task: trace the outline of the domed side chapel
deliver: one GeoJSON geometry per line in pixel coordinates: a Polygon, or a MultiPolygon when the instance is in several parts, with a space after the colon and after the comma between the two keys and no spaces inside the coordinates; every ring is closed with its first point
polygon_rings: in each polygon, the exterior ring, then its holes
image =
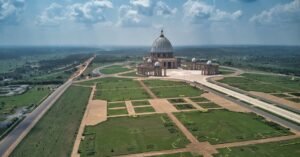
{"type": "Polygon", "coordinates": [[[177,69],[180,65],[183,69],[190,70],[201,70],[203,75],[211,75],[218,74],[218,69],[219,65],[217,64],[213,64],[210,60],[205,63],[196,61],[194,57],[191,62],[187,61],[185,61],[182,65],[180,60],[173,56],[173,48],[171,43],[165,36],[163,30],[161,30],[161,32],[160,36],[156,39],[155,39],[153,43],[150,51],[150,55],[143,58],[143,63],[137,65],[137,74],[145,76],[167,76],[167,69],[177,69]]]}

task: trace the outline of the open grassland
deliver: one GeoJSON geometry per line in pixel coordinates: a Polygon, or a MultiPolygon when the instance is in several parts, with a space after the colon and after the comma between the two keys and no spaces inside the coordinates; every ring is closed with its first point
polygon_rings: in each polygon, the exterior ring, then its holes
{"type": "Polygon", "coordinates": [[[108,109],[108,116],[123,115],[129,114],[128,113],[128,112],[126,108],[122,109],[108,109]]]}
{"type": "Polygon", "coordinates": [[[133,106],[145,106],[150,105],[149,101],[145,100],[146,101],[133,101],[131,102],[133,106]]]}
{"type": "Polygon", "coordinates": [[[196,103],[203,108],[207,109],[214,108],[220,108],[220,106],[212,102],[207,102],[209,103],[196,103]]]}
{"type": "Polygon", "coordinates": [[[138,81],[130,79],[124,78],[117,78],[111,77],[109,78],[105,78],[97,80],[97,89],[94,96],[94,99],[98,99],[110,101],[115,101],[134,100],[145,99],[150,98],[150,97],[146,91],[142,88],[138,81]]]}
{"type": "Polygon", "coordinates": [[[148,106],[144,107],[135,107],[134,109],[136,113],[144,113],[155,112],[154,108],[151,106],[148,106]]]}
{"type": "Polygon", "coordinates": [[[106,100],[110,102],[113,101],[117,101],[134,100],[146,99],[150,98],[150,97],[146,91],[143,90],[145,89],[115,89],[113,90],[98,90],[95,92],[94,99],[106,100]]]}
{"type": "Polygon", "coordinates": [[[113,108],[122,107],[126,107],[126,106],[125,102],[117,102],[113,103],[108,103],[108,108],[113,108]]]}
{"type": "Polygon", "coordinates": [[[107,67],[100,70],[101,73],[104,74],[113,74],[117,73],[124,72],[131,70],[131,69],[123,67],[124,66],[118,65],[113,65],[108,67],[107,67]]]}
{"type": "Polygon", "coordinates": [[[143,81],[145,84],[146,85],[151,88],[151,87],[155,87],[168,86],[183,86],[188,85],[185,82],[175,81],[161,80],[158,79],[154,80],[145,80],[143,81]]]}
{"type": "Polygon", "coordinates": [[[89,64],[89,65],[83,73],[84,76],[89,75],[91,75],[93,70],[97,68],[106,65],[103,63],[93,62],[89,64]]]}
{"type": "Polygon", "coordinates": [[[184,82],[175,81],[161,80],[144,80],[143,82],[147,85],[154,94],[160,98],[171,98],[175,97],[198,96],[202,94],[203,92],[203,91],[195,87],[193,87],[188,84],[184,82]]]}
{"type": "Polygon", "coordinates": [[[71,86],[59,99],[49,110],[37,124],[15,149],[11,155],[13,157],[44,157],[49,156],[54,157],[63,157],[70,156],[74,140],[84,112],[86,107],[91,90],[90,88],[71,86]]]}
{"type": "Polygon", "coordinates": [[[169,154],[164,155],[154,156],[152,157],[203,157],[201,155],[195,154],[188,152],[183,152],[183,153],[169,154]]]}
{"type": "Polygon", "coordinates": [[[193,105],[189,104],[185,104],[187,103],[183,104],[176,104],[173,106],[177,108],[175,109],[182,110],[186,110],[195,109],[195,107],[193,105]]]}
{"type": "Polygon", "coordinates": [[[107,121],[95,126],[87,126],[84,133],[85,137],[80,145],[80,149],[81,157],[100,157],[113,156],[145,152],[162,150],[166,150],[185,147],[189,142],[167,116],[162,114],[156,114],[152,115],[133,117],[127,117],[109,118],[107,121]]]}
{"type": "Polygon", "coordinates": [[[20,95],[11,96],[5,97],[0,97],[0,115],[3,114],[9,114],[14,113],[15,109],[22,107],[26,107],[31,108],[29,107],[34,107],[34,105],[38,105],[43,99],[44,98],[49,95],[51,91],[52,85],[37,85],[35,86],[34,86],[30,89],[24,93],[20,95]]]}
{"type": "Polygon", "coordinates": [[[296,78],[292,79],[292,77],[271,75],[255,74],[246,73],[241,75],[243,77],[227,77],[219,81],[220,82],[227,84],[231,86],[239,88],[248,91],[253,91],[269,93],[291,92],[295,92],[300,91],[300,79],[296,78]]]}
{"type": "Polygon", "coordinates": [[[195,87],[189,86],[175,86],[173,87],[165,87],[151,88],[150,90],[157,96],[161,98],[165,98],[180,97],[186,97],[199,96],[204,93],[203,92],[203,91],[195,87]]]}
{"type": "Polygon", "coordinates": [[[241,141],[251,140],[279,136],[288,135],[292,133],[287,129],[280,126],[272,122],[269,122],[262,118],[254,114],[242,113],[233,112],[226,110],[210,110],[207,112],[196,112],[180,113],[176,113],[176,115],[180,121],[184,124],[199,141],[207,141],[213,144],[241,141]]]}
{"type": "Polygon", "coordinates": [[[300,139],[294,139],[292,140],[283,141],[277,142],[267,143],[254,145],[237,147],[229,148],[218,149],[219,153],[213,156],[217,157],[255,157],[253,156],[262,157],[295,157],[300,156],[300,150],[299,152],[300,144],[300,139]]]}
{"type": "Polygon", "coordinates": [[[138,81],[126,78],[121,78],[111,77],[107,77],[109,78],[104,78],[100,79],[97,83],[97,89],[109,89],[107,90],[114,89],[126,89],[131,88],[129,89],[136,88],[141,88],[141,86],[138,81]]]}
{"type": "Polygon", "coordinates": [[[123,76],[136,77],[144,77],[136,74],[138,72],[134,71],[134,72],[130,72],[122,74],[120,75],[123,76]]]}

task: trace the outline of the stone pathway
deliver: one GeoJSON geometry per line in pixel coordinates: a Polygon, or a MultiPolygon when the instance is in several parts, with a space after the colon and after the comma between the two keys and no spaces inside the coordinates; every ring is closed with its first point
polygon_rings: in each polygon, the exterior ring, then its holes
{"type": "Polygon", "coordinates": [[[139,82],[144,89],[152,98],[156,99],[157,97],[144,83],[142,80],[138,79],[139,82]]]}
{"type": "Polygon", "coordinates": [[[129,116],[133,116],[136,115],[134,108],[131,102],[132,101],[125,101],[126,106],[128,113],[129,116]]]}
{"type": "Polygon", "coordinates": [[[214,145],[214,146],[217,150],[218,148],[235,147],[248,145],[261,144],[263,143],[274,142],[288,140],[296,138],[299,138],[300,136],[299,134],[297,134],[295,135],[285,136],[269,138],[265,139],[254,140],[239,142],[229,143],[214,145]]]}
{"type": "Polygon", "coordinates": [[[167,113],[176,112],[178,111],[170,102],[165,99],[150,99],[149,101],[152,106],[155,110],[156,112],[161,113],[167,113]]]}
{"type": "Polygon", "coordinates": [[[207,110],[203,108],[196,103],[191,100],[188,98],[183,98],[186,102],[192,105],[198,110],[202,111],[206,111],[207,110]]]}
{"type": "Polygon", "coordinates": [[[249,110],[235,103],[221,97],[212,93],[204,93],[202,96],[207,99],[211,101],[212,102],[216,103],[218,105],[227,109],[231,111],[238,112],[250,112],[249,110]]]}

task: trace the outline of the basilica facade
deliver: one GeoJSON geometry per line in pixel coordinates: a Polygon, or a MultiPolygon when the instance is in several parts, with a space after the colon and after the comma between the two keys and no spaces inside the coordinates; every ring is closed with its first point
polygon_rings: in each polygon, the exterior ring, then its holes
{"type": "Polygon", "coordinates": [[[176,58],[173,53],[173,47],[171,43],[165,36],[163,31],[162,29],[160,36],[154,40],[149,55],[143,58],[143,62],[137,65],[137,73],[138,75],[147,76],[167,76],[167,69],[176,69],[180,67],[187,70],[201,70],[202,75],[213,75],[218,74],[218,64],[212,64],[210,60],[205,64],[198,62],[192,60],[191,62],[185,61],[183,66],[181,66],[181,60],[176,58]]]}

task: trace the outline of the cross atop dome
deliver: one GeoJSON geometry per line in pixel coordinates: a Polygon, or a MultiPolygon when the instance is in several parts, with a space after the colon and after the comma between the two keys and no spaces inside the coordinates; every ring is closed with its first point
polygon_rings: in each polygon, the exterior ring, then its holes
{"type": "Polygon", "coordinates": [[[162,28],[160,37],[164,37],[164,33],[162,28]]]}

